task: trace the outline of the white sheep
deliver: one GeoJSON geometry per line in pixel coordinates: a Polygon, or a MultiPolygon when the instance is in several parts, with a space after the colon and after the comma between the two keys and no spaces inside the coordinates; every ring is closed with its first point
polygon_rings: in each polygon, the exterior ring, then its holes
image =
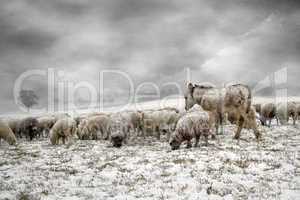
{"type": "Polygon", "coordinates": [[[178,149],[183,141],[187,141],[187,148],[191,148],[191,141],[194,137],[196,139],[195,144],[194,146],[197,147],[200,137],[200,136],[204,136],[206,146],[208,143],[208,137],[211,133],[211,125],[208,113],[202,109],[197,108],[199,109],[191,110],[184,115],[184,116],[180,118],[176,126],[176,128],[172,135],[169,143],[172,149],[173,150],[174,150],[178,149]]]}

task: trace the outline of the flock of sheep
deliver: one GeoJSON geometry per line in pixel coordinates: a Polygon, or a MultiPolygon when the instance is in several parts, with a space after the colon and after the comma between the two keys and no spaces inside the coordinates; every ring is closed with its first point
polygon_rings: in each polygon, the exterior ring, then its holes
{"type": "Polygon", "coordinates": [[[97,112],[71,117],[67,114],[62,114],[50,115],[39,117],[29,117],[22,119],[0,119],[0,140],[3,139],[11,145],[17,144],[17,138],[25,138],[29,140],[40,137],[47,137],[52,145],[58,145],[61,141],[64,145],[67,141],[71,144],[74,139],[87,140],[110,140],[114,147],[120,147],[133,137],[145,137],[155,135],[159,141],[162,134],[165,134],[172,150],[178,149],[183,142],[186,142],[187,147],[192,147],[191,140],[195,139],[195,147],[198,145],[200,137],[204,137],[206,146],[209,138],[215,139],[220,127],[229,122],[238,126],[233,139],[239,139],[242,128],[252,129],[258,142],[262,136],[258,128],[257,119],[264,125],[270,125],[272,119],[277,119],[277,123],[286,124],[291,116],[294,124],[300,115],[300,103],[293,102],[274,104],[275,103],[253,104],[251,91],[247,85],[238,84],[234,85],[230,85],[221,89],[213,87],[209,85],[199,85],[190,83],[185,94],[185,111],[170,107],[154,110],[132,111],[126,111],[114,113],[101,113],[97,112]]]}

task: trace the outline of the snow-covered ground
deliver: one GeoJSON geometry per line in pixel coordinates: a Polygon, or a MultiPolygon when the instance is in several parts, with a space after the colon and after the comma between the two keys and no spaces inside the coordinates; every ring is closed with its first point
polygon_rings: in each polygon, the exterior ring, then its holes
{"type": "MultiPolygon", "coordinates": [[[[0,200],[9,199],[21,199],[25,200],[46,199],[54,200],[59,199],[145,199],[286,199],[294,200],[300,199],[300,123],[296,126],[287,126],[259,127],[263,134],[263,141],[258,145],[251,130],[243,130],[242,137],[239,143],[232,139],[235,126],[226,125],[224,134],[218,136],[217,141],[210,140],[208,148],[203,146],[186,150],[183,144],[180,150],[172,151],[164,138],[160,142],[151,137],[134,139],[120,149],[112,148],[108,141],[76,141],[73,145],[67,146],[61,145],[52,147],[47,139],[35,140],[31,142],[22,140],[18,142],[18,146],[8,146],[4,141],[0,145],[0,200]]],[[[140,110],[174,106],[182,110],[184,106],[183,98],[164,101],[157,101],[142,103],[125,109],[140,109],[140,110]]],[[[82,110],[77,113],[91,112],[96,110],[82,110]]],[[[106,111],[113,112],[114,108],[106,111]]]]}
{"type": "Polygon", "coordinates": [[[260,128],[263,132],[263,143],[257,144],[251,131],[243,130],[242,139],[239,144],[232,139],[234,126],[226,125],[224,135],[219,135],[216,141],[211,140],[208,147],[201,146],[197,148],[187,149],[182,146],[180,150],[171,151],[167,141],[159,141],[150,137],[145,140],[138,138],[119,149],[111,147],[108,141],[76,141],[72,146],[50,146],[48,139],[36,140],[32,142],[20,141],[17,147],[6,145],[3,141],[0,147],[0,199],[73,199],[178,199],[296,199],[300,198],[300,128],[291,126],[266,128],[260,128]]]}

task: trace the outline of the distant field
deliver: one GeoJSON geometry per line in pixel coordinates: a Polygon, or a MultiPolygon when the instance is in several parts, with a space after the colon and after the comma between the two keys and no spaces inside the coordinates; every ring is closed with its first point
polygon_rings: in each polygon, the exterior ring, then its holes
{"type": "MultiPolygon", "coordinates": [[[[110,107],[106,107],[102,109],[96,108],[85,109],[83,108],[78,109],[74,109],[68,112],[72,116],[77,114],[84,113],[94,112],[98,111],[107,112],[115,112],[125,110],[138,110],[157,109],[167,107],[174,107],[180,110],[184,110],[185,102],[183,97],[172,97],[170,98],[166,98],[168,99],[150,101],[133,104],[118,106],[110,107]]],[[[4,118],[7,117],[22,117],[30,115],[43,115],[46,113],[29,113],[31,114],[23,113],[17,113],[15,114],[12,113],[8,114],[0,114],[0,117],[4,118]]],[[[275,98],[261,97],[254,97],[253,99],[253,103],[274,102],[276,102],[275,98]]],[[[295,101],[300,102],[300,97],[288,97],[288,101],[295,101]]],[[[277,100],[280,102],[285,100],[285,98],[278,98],[277,100]]]]}

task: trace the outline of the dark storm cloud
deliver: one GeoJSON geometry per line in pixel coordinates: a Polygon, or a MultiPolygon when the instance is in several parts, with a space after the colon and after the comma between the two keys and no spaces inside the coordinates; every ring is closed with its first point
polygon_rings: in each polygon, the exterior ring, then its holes
{"type": "Polygon", "coordinates": [[[33,51],[33,53],[38,53],[36,52],[42,51],[50,47],[54,44],[56,37],[53,35],[42,30],[34,29],[31,28],[19,29],[16,27],[11,26],[6,24],[1,24],[1,21],[0,23],[0,48],[1,54],[5,54],[8,50],[16,50],[33,51]]]}
{"type": "MultiPolygon", "coordinates": [[[[235,80],[248,82],[253,85],[269,74],[287,65],[294,69],[290,76],[290,80],[295,80],[299,73],[299,44],[300,32],[299,28],[300,4],[298,0],[212,0],[208,1],[200,0],[173,1],[155,0],[50,0],[17,0],[1,2],[0,11],[0,70],[2,78],[0,88],[7,104],[13,104],[6,99],[11,99],[14,80],[23,72],[29,69],[53,67],[65,71],[72,80],[77,81],[86,80],[97,85],[98,72],[103,69],[118,69],[128,73],[136,83],[147,81],[158,83],[166,81],[176,81],[182,85],[185,81],[184,68],[191,68],[193,81],[202,81],[223,82],[235,80]]],[[[42,98],[46,98],[45,92],[47,85],[46,81],[41,81],[35,88],[42,98]]],[[[291,81],[290,87],[295,91],[299,91],[298,87],[291,81]]]]}

